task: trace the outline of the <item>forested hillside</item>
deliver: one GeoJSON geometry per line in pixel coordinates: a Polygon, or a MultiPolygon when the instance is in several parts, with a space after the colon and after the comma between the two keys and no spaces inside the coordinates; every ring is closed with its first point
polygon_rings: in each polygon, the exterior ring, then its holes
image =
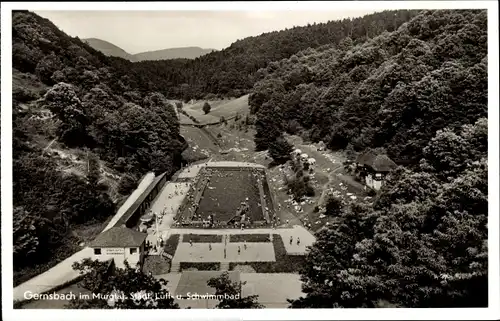
{"type": "Polygon", "coordinates": [[[385,147],[389,156],[398,161],[414,165],[421,159],[423,149],[438,130],[448,127],[456,129],[465,124],[473,124],[477,119],[487,116],[487,33],[485,11],[436,10],[423,13],[393,32],[387,32],[357,45],[348,37],[342,40],[340,45],[329,45],[316,49],[308,49],[286,59],[271,63],[257,73],[260,79],[255,85],[249,100],[253,112],[258,115],[256,143],[259,149],[264,149],[279,136],[280,131],[303,134],[314,141],[324,140],[331,149],[354,148],[357,152],[367,148],[385,147]]]}
{"type": "Polygon", "coordinates": [[[259,71],[260,80],[255,86],[249,102],[257,117],[255,140],[258,148],[264,149],[278,140],[282,131],[297,133],[313,140],[325,140],[332,149],[347,149],[361,151],[367,148],[385,149],[390,156],[405,164],[390,175],[372,206],[350,205],[337,215],[337,224],[322,230],[307,257],[307,262],[302,275],[306,296],[291,303],[293,308],[372,307],[484,307],[488,305],[488,227],[488,206],[487,37],[487,11],[459,10],[425,11],[393,32],[388,32],[355,46],[349,37],[339,45],[307,50],[275,63],[259,71]]]}
{"type": "Polygon", "coordinates": [[[29,12],[14,12],[12,26],[13,44],[13,165],[14,233],[14,252],[15,284],[43,270],[45,263],[51,264],[70,254],[78,244],[72,232],[79,226],[108,219],[115,211],[120,196],[127,195],[142,175],[149,171],[173,173],[180,164],[180,154],[188,146],[179,133],[179,125],[173,108],[159,92],[135,92],[125,77],[120,79],[110,60],[81,41],[65,35],[49,21],[29,12]]]}
{"type": "Polygon", "coordinates": [[[172,98],[195,99],[204,98],[208,93],[223,97],[227,96],[238,97],[248,92],[253,86],[256,71],[267,66],[269,62],[287,58],[299,51],[327,44],[336,44],[348,35],[355,43],[362,42],[387,30],[394,31],[402,24],[416,15],[419,11],[407,10],[397,11],[385,11],[353,19],[347,19],[316,24],[303,27],[296,27],[282,31],[276,31],[236,41],[229,47],[220,51],[213,52],[191,61],[180,60],[158,61],[146,61],[132,64],[119,59],[115,60],[122,70],[132,70],[133,80],[142,90],[158,90],[172,98]]]}
{"type": "Polygon", "coordinates": [[[255,143],[257,150],[271,149],[271,157],[278,158],[293,148],[282,139],[284,131],[312,141],[323,140],[330,149],[360,152],[366,149],[383,150],[401,166],[390,174],[372,205],[348,205],[328,215],[338,220],[319,232],[302,271],[305,297],[290,303],[293,308],[372,307],[385,306],[418,307],[487,306],[488,173],[487,162],[487,12],[478,10],[403,11],[382,12],[358,18],[300,27],[236,41],[229,48],[192,60],[182,59],[133,63],[117,57],[108,57],[78,39],[67,36],[49,21],[29,12],[14,12],[13,17],[13,134],[14,250],[15,284],[30,278],[75,251],[74,231],[93,222],[102,223],[114,213],[119,201],[135,187],[139,178],[148,171],[173,173],[180,165],[181,153],[188,145],[180,133],[175,111],[166,99],[181,98],[185,100],[217,96],[237,96],[250,91],[249,103],[255,118],[255,143]]]}

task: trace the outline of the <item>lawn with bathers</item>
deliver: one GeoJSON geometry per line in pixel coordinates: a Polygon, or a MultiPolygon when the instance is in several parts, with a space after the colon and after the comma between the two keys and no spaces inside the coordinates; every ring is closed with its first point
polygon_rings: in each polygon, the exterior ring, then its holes
{"type": "Polygon", "coordinates": [[[264,220],[262,209],[259,205],[260,199],[259,191],[256,178],[251,170],[246,169],[238,170],[233,169],[223,170],[211,170],[213,171],[208,184],[205,188],[196,215],[201,214],[202,218],[206,218],[210,215],[215,213],[215,220],[226,222],[235,216],[240,205],[248,198],[249,211],[246,213],[252,221],[260,221],[264,220]]]}

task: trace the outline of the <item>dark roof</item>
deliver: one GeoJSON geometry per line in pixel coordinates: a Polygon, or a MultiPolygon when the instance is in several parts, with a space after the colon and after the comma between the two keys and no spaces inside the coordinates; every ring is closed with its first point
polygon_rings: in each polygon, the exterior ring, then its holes
{"type": "Polygon", "coordinates": [[[357,163],[370,167],[379,172],[388,172],[397,167],[397,164],[393,161],[386,155],[378,155],[373,152],[369,150],[359,155],[357,159],[357,163]]]}
{"type": "Polygon", "coordinates": [[[137,210],[148,196],[151,192],[158,184],[161,180],[166,174],[167,173],[164,173],[154,178],[152,182],[150,184],[137,199],[127,210],[118,221],[116,225],[115,226],[125,225],[130,218],[137,210]]]}
{"type": "Polygon", "coordinates": [[[134,230],[124,227],[117,227],[115,226],[98,235],[90,244],[89,246],[93,248],[106,247],[139,247],[145,240],[148,234],[134,230]]]}
{"type": "Polygon", "coordinates": [[[376,171],[381,172],[388,172],[392,170],[397,167],[397,164],[393,161],[386,155],[378,155],[375,159],[372,166],[376,171]]]}
{"type": "Polygon", "coordinates": [[[373,152],[369,150],[358,155],[356,162],[363,165],[370,165],[373,161],[377,155],[373,152]]]}
{"type": "MultiPolygon", "coordinates": [[[[215,289],[207,285],[207,283],[211,278],[218,277],[225,272],[219,271],[183,271],[178,284],[175,291],[175,295],[186,297],[188,292],[189,293],[193,294],[196,293],[201,295],[206,294],[215,294],[215,289]]],[[[235,271],[231,271],[227,272],[230,280],[234,282],[240,282],[240,273],[235,271]]]]}

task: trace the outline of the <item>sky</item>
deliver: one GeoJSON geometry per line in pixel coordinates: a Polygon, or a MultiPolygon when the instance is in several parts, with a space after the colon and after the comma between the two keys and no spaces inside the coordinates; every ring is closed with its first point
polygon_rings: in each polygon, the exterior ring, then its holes
{"type": "Polygon", "coordinates": [[[373,13],[375,10],[363,10],[312,11],[144,11],[34,11],[39,15],[48,19],[63,31],[73,37],[86,38],[97,38],[110,42],[131,54],[148,51],[170,48],[194,46],[205,48],[222,49],[227,47],[236,40],[251,36],[256,36],[266,32],[277,31],[296,26],[303,26],[308,24],[324,22],[352,17],[357,17],[373,13]]]}

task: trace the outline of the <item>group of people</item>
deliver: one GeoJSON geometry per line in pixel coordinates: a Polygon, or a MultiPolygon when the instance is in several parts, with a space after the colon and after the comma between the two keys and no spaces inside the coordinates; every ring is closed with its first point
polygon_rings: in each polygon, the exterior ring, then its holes
{"type": "Polygon", "coordinates": [[[165,240],[161,239],[155,244],[153,243],[148,240],[146,242],[145,247],[145,251],[147,254],[151,250],[156,253],[157,252],[165,246],[164,241],[165,240]]]}
{"type": "Polygon", "coordinates": [[[312,229],[312,225],[308,219],[309,218],[304,218],[303,222],[302,222],[304,227],[309,228],[307,229],[312,229]]]}
{"type": "MultiPolygon", "coordinates": [[[[289,243],[291,246],[293,243],[293,236],[290,236],[289,243]]],[[[298,236],[296,240],[296,245],[299,246],[300,244],[300,239],[298,236]]]]}

